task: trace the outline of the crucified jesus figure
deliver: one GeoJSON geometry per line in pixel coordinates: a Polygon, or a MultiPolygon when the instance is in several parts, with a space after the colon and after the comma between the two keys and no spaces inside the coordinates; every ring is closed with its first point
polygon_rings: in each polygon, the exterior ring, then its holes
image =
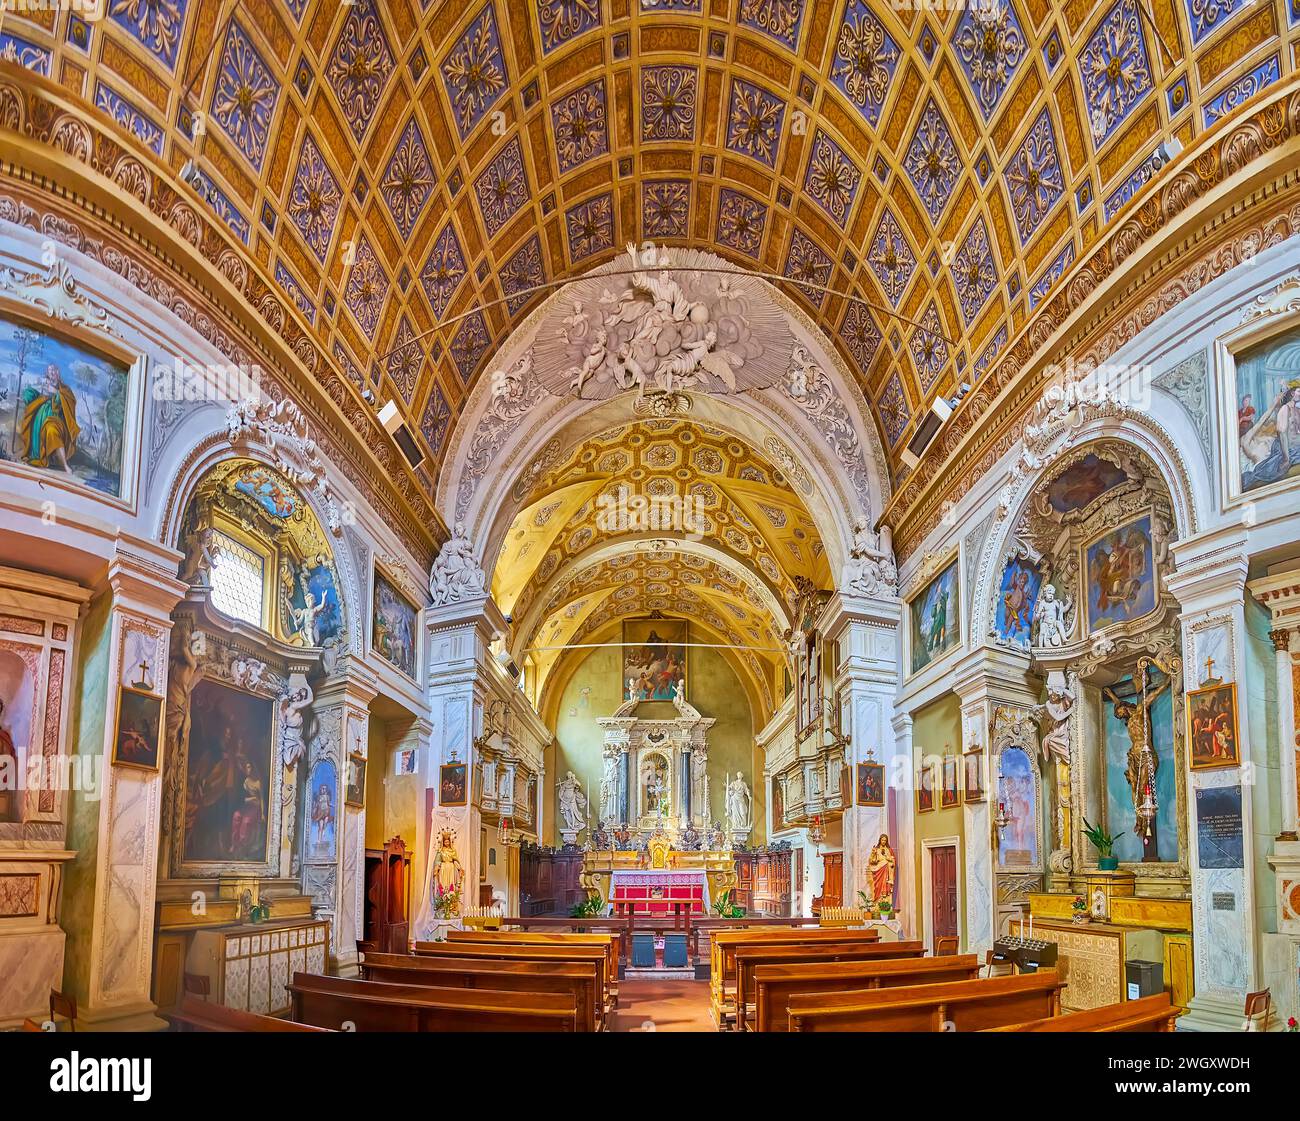
{"type": "Polygon", "coordinates": [[[1125,776],[1130,786],[1135,815],[1134,833],[1144,839],[1144,862],[1157,861],[1155,819],[1144,819],[1140,811],[1148,790],[1154,791],[1159,761],[1149,736],[1150,710],[1161,694],[1171,686],[1169,678],[1157,689],[1140,692],[1131,700],[1123,699],[1109,687],[1103,689],[1103,696],[1114,704],[1116,717],[1125,722],[1131,745],[1127,754],[1125,776]]]}

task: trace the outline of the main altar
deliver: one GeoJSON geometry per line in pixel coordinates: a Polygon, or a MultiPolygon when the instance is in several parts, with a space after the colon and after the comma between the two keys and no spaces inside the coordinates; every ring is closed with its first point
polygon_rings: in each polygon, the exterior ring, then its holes
{"type": "Polygon", "coordinates": [[[715,901],[735,888],[736,878],[733,853],[728,849],[678,849],[667,831],[661,828],[654,832],[642,849],[590,849],[584,856],[582,883],[587,890],[612,904],[620,914],[630,910],[637,915],[670,915],[679,909],[697,915],[709,913],[715,901]]]}

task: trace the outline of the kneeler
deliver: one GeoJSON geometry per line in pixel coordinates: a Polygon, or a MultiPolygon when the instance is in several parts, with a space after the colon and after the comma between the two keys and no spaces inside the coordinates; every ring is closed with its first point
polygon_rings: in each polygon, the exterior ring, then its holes
{"type": "Polygon", "coordinates": [[[651,933],[634,933],[632,941],[632,967],[637,968],[652,968],[656,965],[655,955],[654,938],[651,933]]]}

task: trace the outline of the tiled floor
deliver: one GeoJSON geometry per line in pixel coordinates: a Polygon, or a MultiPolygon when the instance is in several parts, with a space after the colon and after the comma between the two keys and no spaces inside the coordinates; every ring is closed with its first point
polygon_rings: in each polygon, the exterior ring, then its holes
{"type": "Polygon", "coordinates": [[[709,986],[707,981],[683,980],[624,980],[620,985],[620,1001],[610,1024],[613,1031],[666,1031],[671,1032],[716,1031],[709,1010],[709,986]]]}

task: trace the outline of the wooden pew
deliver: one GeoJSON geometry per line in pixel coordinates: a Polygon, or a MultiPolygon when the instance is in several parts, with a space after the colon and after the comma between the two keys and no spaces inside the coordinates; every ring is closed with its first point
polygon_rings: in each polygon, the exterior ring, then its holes
{"type": "Polygon", "coordinates": [[[788,999],[790,1031],[848,1031],[897,1032],[978,1031],[988,1027],[1019,1023],[1059,1015],[1060,991],[1066,984],[1055,970],[1016,976],[925,985],[825,993],[793,994],[788,999]]]}
{"type": "Polygon", "coordinates": [[[525,933],[532,932],[557,933],[571,932],[576,933],[598,933],[615,934],[619,936],[620,955],[625,963],[630,959],[630,934],[632,922],[630,917],[615,918],[605,917],[581,917],[545,915],[529,917],[506,917],[501,920],[501,930],[525,933]]]}
{"type": "MultiPolygon", "coordinates": [[[[834,942],[812,944],[746,945],[735,947],[736,972],[735,1007],[737,1011],[738,1027],[743,1028],[741,1012],[752,1013],[755,997],[755,971],[759,966],[805,963],[809,964],[890,960],[898,958],[921,960],[925,950],[920,943],[909,943],[903,951],[894,950],[900,943],[883,943],[872,941],[834,942]]],[[[871,985],[840,985],[840,989],[877,986],[871,985]]],[[[966,978],[940,978],[944,980],[966,978]]]]}
{"type": "Polygon", "coordinates": [[[818,928],[820,921],[817,917],[771,917],[747,916],[732,918],[711,915],[709,916],[688,916],[688,941],[692,964],[701,961],[699,940],[701,933],[707,939],[720,930],[757,929],[778,929],[795,930],[803,928],[818,928]]]}
{"type": "Polygon", "coordinates": [[[364,979],[390,983],[451,988],[477,988],[504,991],[567,993],[573,997],[578,1014],[577,1032],[605,1030],[606,1022],[603,1000],[603,978],[600,964],[592,961],[507,961],[483,958],[388,954],[366,953],[360,967],[364,979]]]}
{"type": "Polygon", "coordinates": [[[293,1000],[292,1011],[295,1021],[337,1028],[350,1024],[346,1030],[398,1032],[497,1032],[576,1031],[578,1016],[573,998],[565,993],[540,993],[395,984],[295,972],[289,988],[293,1000]]]}
{"type": "Polygon", "coordinates": [[[1030,1032],[1171,1032],[1175,1030],[1175,1022],[1183,1010],[1172,1004],[1168,991],[1155,995],[1068,1014],[983,1029],[987,1031],[1030,1032]]]}
{"type": "Polygon", "coordinates": [[[477,958],[522,961],[576,961],[597,963],[602,977],[602,1004],[606,1012],[612,1011],[616,1002],[616,994],[610,981],[610,950],[608,946],[581,946],[513,944],[502,942],[482,943],[459,941],[453,942],[415,943],[415,954],[421,956],[435,956],[459,958],[477,958]]]}
{"type": "Polygon", "coordinates": [[[322,1032],[330,1029],[230,1008],[203,1000],[186,993],[177,1007],[161,1014],[170,1022],[173,1032],[253,1032],[322,1032]]]}
{"type": "Polygon", "coordinates": [[[602,946],[610,951],[607,965],[608,983],[613,995],[617,999],[621,934],[600,932],[529,932],[454,930],[448,932],[448,943],[502,944],[521,945],[602,946]]]}
{"type": "Polygon", "coordinates": [[[938,958],[914,957],[776,964],[757,962],[752,965],[746,960],[749,950],[738,953],[745,995],[753,994],[754,1014],[740,1023],[741,1029],[763,1032],[784,1032],[789,1030],[788,1002],[792,995],[909,986],[978,979],[981,965],[976,954],[938,958]],[[752,980],[745,982],[746,972],[752,973],[752,980]]]}
{"type": "Polygon", "coordinates": [[[722,930],[712,934],[710,949],[710,996],[715,1019],[721,1027],[724,1018],[731,1010],[728,1006],[736,984],[735,949],[741,945],[811,945],[832,942],[851,944],[878,941],[878,932],[874,930],[812,929],[786,929],[722,930]]]}

